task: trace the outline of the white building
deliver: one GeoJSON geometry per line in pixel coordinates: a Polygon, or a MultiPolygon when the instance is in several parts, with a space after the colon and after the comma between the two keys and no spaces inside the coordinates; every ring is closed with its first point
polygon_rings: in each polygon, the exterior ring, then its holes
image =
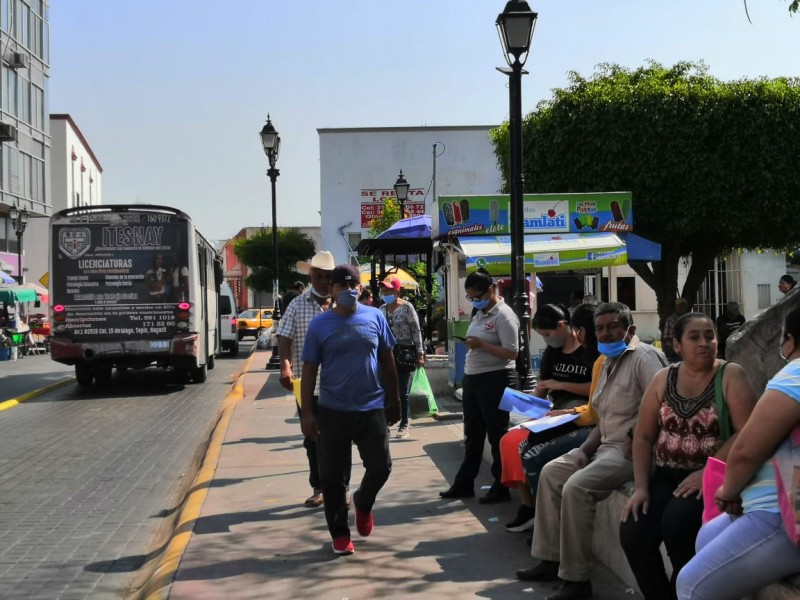
{"type": "Polygon", "coordinates": [[[488,134],[495,125],[472,126],[318,129],[320,144],[321,226],[321,249],[331,251],[339,264],[348,261],[351,251],[369,231],[369,220],[379,215],[385,198],[395,196],[393,188],[401,169],[411,188],[405,210],[410,215],[428,213],[436,195],[497,193],[501,185],[499,169],[488,134]]]}
{"type": "Polygon", "coordinates": [[[76,207],[102,204],[102,179],[103,169],[91,147],[72,117],[68,114],[50,114],[51,147],[50,156],[50,184],[52,211],[46,215],[32,217],[25,235],[26,240],[39,240],[39,243],[26,243],[26,256],[27,280],[46,285],[49,254],[49,241],[49,217],[54,213],[63,209],[76,207]]]}

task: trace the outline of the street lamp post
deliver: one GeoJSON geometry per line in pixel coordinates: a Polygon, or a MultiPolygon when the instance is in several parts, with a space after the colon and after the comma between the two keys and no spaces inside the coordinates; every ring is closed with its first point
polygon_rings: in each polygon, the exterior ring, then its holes
{"type": "Polygon", "coordinates": [[[17,241],[17,258],[18,284],[24,284],[24,276],[22,263],[23,235],[30,217],[28,210],[24,208],[20,211],[15,204],[9,210],[9,216],[16,233],[17,241]]]}
{"type": "Polygon", "coordinates": [[[406,217],[405,210],[405,203],[407,199],[409,190],[409,184],[404,177],[401,168],[399,176],[394,185],[394,190],[399,203],[400,213],[400,218],[403,219],[406,217]]]}
{"type": "Polygon", "coordinates": [[[271,122],[270,115],[260,133],[260,137],[271,168],[266,172],[271,183],[272,219],[272,247],[274,267],[273,282],[273,340],[271,357],[266,366],[266,370],[280,370],[280,361],[277,336],[274,335],[280,320],[280,308],[278,299],[279,285],[278,273],[279,269],[277,234],[276,187],[276,180],[280,173],[275,167],[280,147],[280,137],[271,122]]]}
{"type": "Polygon", "coordinates": [[[510,189],[512,287],[514,296],[514,308],[520,322],[517,367],[520,389],[532,391],[534,384],[531,369],[528,324],[530,320],[530,304],[525,288],[525,269],[523,207],[523,167],[521,80],[524,64],[527,59],[537,17],[525,0],[510,0],[495,21],[507,63],[511,68],[501,70],[509,76],[511,184],[510,189]]]}

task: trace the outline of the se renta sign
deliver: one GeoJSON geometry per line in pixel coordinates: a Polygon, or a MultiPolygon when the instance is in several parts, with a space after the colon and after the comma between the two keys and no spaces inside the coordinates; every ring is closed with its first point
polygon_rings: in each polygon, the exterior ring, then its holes
{"type": "MultiPolygon", "coordinates": [[[[633,232],[632,196],[630,192],[599,192],[572,194],[527,194],[523,196],[524,234],[557,233],[633,232]]],[[[483,196],[442,196],[438,197],[439,236],[450,235],[459,236],[510,235],[510,218],[509,195],[488,195],[483,196]]]]}

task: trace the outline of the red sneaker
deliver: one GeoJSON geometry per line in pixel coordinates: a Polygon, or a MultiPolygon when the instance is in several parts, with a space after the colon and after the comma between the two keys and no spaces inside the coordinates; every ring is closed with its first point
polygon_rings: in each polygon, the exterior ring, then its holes
{"type": "Polygon", "coordinates": [[[361,536],[366,537],[370,535],[373,529],[374,523],[374,518],[372,513],[362,513],[356,506],[355,511],[356,518],[355,516],[357,530],[361,536]]]}
{"type": "Polygon", "coordinates": [[[348,555],[354,553],[354,546],[349,536],[341,536],[336,538],[332,542],[332,548],[334,553],[340,555],[348,555]]]}

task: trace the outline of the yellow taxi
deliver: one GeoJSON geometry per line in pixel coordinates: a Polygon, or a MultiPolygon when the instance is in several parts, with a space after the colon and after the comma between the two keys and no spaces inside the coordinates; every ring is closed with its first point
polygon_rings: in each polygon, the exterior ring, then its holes
{"type": "Polygon", "coordinates": [[[251,309],[243,311],[238,317],[237,322],[237,333],[239,341],[246,336],[253,336],[257,339],[265,331],[271,328],[273,324],[272,313],[271,309],[260,308],[262,309],[251,309]]]}

